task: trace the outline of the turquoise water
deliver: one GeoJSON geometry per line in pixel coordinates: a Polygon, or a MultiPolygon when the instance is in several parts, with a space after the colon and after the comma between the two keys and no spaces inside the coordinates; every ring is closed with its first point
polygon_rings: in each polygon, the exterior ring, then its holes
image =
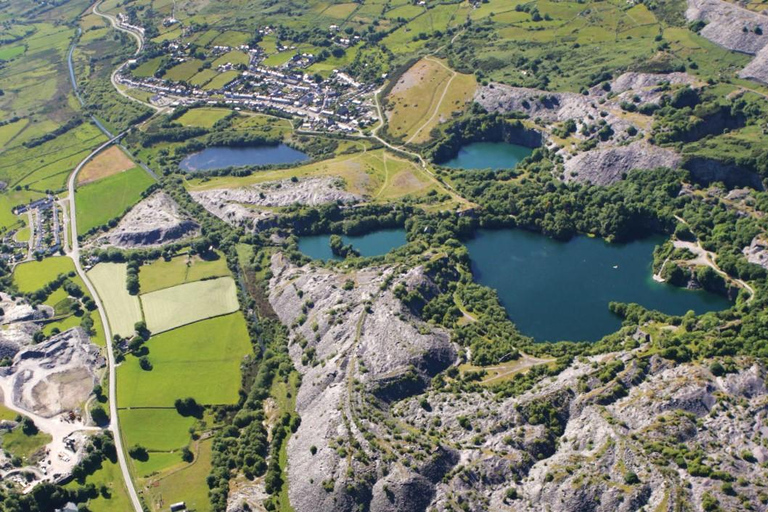
{"type": "Polygon", "coordinates": [[[182,170],[189,172],[219,169],[236,166],[255,165],[290,164],[308,160],[310,158],[304,153],[294,149],[284,144],[280,144],[276,146],[240,147],[209,147],[200,152],[189,155],[182,160],[179,165],[182,170]]]}
{"type": "Polygon", "coordinates": [[[568,242],[559,242],[538,234],[513,229],[509,230],[481,230],[467,244],[476,281],[496,290],[509,316],[521,332],[539,341],[581,340],[594,341],[619,329],[622,321],[607,309],[610,301],[634,303],[669,314],[681,315],[692,309],[696,314],[726,309],[732,304],[721,296],[703,291],[690,291],[652,280],[652,249],[663,240],[653,238],[620,245],[586,237],[578,237],[568,242]]]}
{"type": "MultiPolygon", "coordinates": [[[[360,252],[361,256],[370,257],[384,255],[393,249],[406,244],[406,233],[404,229],[390,229],[377,231],[361,236],[351,236],[341,235],[345,245],[350,244],[360,252]]],[[[326,234],[300,237],[298,245],[300,251],[307,256],[316,259],[326,260],[333,259],[342,259],[332,254],[329,242],[331,236],[326,234]]]]}
{"type": "Polygon", "coordinates": [[[533,150],[523,146],[500,142],[479,142],[466,145],[461,149],[456,157],[441,165],[452,168],[473,170],[484,169],[496,170],[513,168],[523,159],[531,154],[533,150]]]}

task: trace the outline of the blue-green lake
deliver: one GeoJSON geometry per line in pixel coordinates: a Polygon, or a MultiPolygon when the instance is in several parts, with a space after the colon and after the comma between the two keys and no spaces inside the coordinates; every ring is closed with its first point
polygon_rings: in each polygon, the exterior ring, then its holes
{"type": "Polygon", "coordinates": [[[241,147],[210,147],[196,153],[189,155],[182,160],[179,165],[181,169],[187,172],[203,171],[250,165],[260,165],[291,164],[308,160],[309,158],[306,154],[283,144],[275,146],[241,147]]]}
{"type": "MultiPolygon", "coordinates": [[[[370,257],[384,255],[393,249],[406,244],[406,233],[404,229],[387,229],[373,232],[360,236],[353,236],[341,235],[345,245],[350,243],[363,257],[370,257]]],[[[333,254],[330,248],[330,234],[321,235],[305,236],[299,238],[298,248],[302,253],[311,258],[324,260],[341,259],[333,254]]]]}
{"type": "Polygon", "coordinates": [[[732,304],[724,297],[704,291],[693,291],[654,281],[652,277],[652,254],[655,246],[664,240],[651,238],[626,244],[609,244],[600,239],[578,237],[568,242],[555,241],[542,235],[514,229],[504,230],[481,230],[467,243],[475,281],[496,290],[510,318],[522,333],[540,341],[595,341],[619,329],[622,321],[607,308],[610,301],[633,303],[669,314],[682,315],[691,310],[698,314],[726,309],[732,304]]]}
{"type": "Polygon", "coordinates": [[[533,149],[523,146],[501,142],[475,142],[462,147],[456,157],[442,164],[443,166],[452,168],[474,170],[486,169],[497,170],[514,168],[519,162],[532,153],[533,149]]]}

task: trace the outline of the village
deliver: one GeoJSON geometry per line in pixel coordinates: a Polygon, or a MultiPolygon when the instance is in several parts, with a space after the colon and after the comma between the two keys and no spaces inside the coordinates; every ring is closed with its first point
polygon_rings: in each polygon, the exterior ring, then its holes
{"type": "Polygon", "coordinates": [[[0,258],[12,264],[56,254],[62,247],[63,226],[62,207],[51,194],[46,197],[18,206],[13,210],[13,214],[19,217],[20,227],[5,231],[0,242],[0,258]]]}
{"type": "MultiPolygon", "coordinates": [[[[204,103],[214,104],[221,103],[257,111],[279,113],[304,119],[301,130],[343,133],[356,133],[378,121],[373,96],[376,84],[362,84],[341,70],[334,69],[326,79],[306,70],[319,59],[314,54],[298,52],[295,46],[278,46],[279,52],[296,52],[286,63],[271,68],[263,63],[267,56],[260,46],[242,45],[236,48],[225,46],[215,46],[209,50],[208,58],[224,55],[233,50],[245,52],[249,57],[248,65],[228,63],[220,64],[215,71],[222,73],[237,71],[238,75],[220,88],[207,90],[185,82],[153,77],[138,78],[130,72],[140,64],[137,60],[130,61],[116,72],[115,80],[124,87],[153,93],[151,100],[154,105],[175,107],[204,103]]],[[[173,42],[166,46],[174,66],[191,59],[188,53],[190,45],[173,42]]],[[[356,44],[355,40],[337,36],[333,40],[341,49],[356,44]]],[[[271,35],[272,29],[268,27],[260,30],[263,35],[271,35]]],[[[335,31],[339,27],[331,26],[328,30],[335,31]]]]}

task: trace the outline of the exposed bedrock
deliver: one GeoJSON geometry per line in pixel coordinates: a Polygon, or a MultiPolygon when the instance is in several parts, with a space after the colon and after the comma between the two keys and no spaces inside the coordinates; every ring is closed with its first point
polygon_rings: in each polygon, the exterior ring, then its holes
{"type": "Polygon", "coordinates": [[[159,191],[135,205],[120,221],[116,227],[98,239],[97,243],[128,249],[138,248],[155,247],[177,242],[198,235],[200,231],[200,225],[181,210],[178,204],[165,192],[159,191]]]}
{"type": "Polygon", "coordinates": [[[768,20],[768,16],[744,8],[735,3],[731,3],[720,0],[688,0],[688,8],[685,15],[689,21],[702,21],[707,23],[700,32],[702,36],[719,45],[730,50],[756,56],[740,73],[740,77],[752,79],[768,84],[768,20]]]}
{"type": "Polygon", "coordinates": [[[327,510],[352,511],[362,505],[376,511],[423,511],[432,498],[435,485],[458,459],[451,449],[430,447],[421,433],[406,436],[389,413],[390,401],[423,392],[432,377],[456,361],[456,354],[447,333],[415,318],[392,293],[391,288],[402,282],[410,286],[430,280],[419,267],[400,274],[396,268],[383,267],[367,269],[348,274],[310,266],[296,267],[279,254],[273,257],[269,300],[283,323],[294,326],[290,349],[292,360],[303,376],[295,405],[303,421],[288,445],[288,485],[291,502],[297,511],[327,510]],[[394,279],[390,286],[381,286],[389,279],[394,279]]]}
{"type": "Polygon", "coordinates": [[[24,348],[15,355],[11,366],[0,369],[0,378],[10,385],[5,388],[13,390],[10,398],[14,405],[41,416],[50,417],[82,406],[92,392],[94,385],[99,382],[98,374],[100,369],[104,367],[105,361],[98,346],[92,344],[86,332],[82,328],[76,327],[63,332],[42,343],[24,348]]]}
{"type": "Polygon", "coordinates": [[[683,442],[690,451],[701,450],[704,456],[702,463],[743,482],[738,495],[759,504],[761,463],[768,455],[761,443],[766,415],[765,368],[746,360],[739,362],[739,370],[721,377],[714,376],[704,364],[675,365],[656,356],[646,363],[627,353],[597,357],[603,361],[622,360],[625,368],[607,383],[597,379],[589,362],[575,363],[556,378],[547,379],[520,397],[498,401],[490,394],[429,393],[430,411],[421,407],[419,397],[400,402],[393,411],[415,429],[427,429],[439,419],[441,435],[460,446],[458,470],[438,484],[430,508],[441,510],[455,502],[467,502],[467,510],[584,511],[603,512],[649,510],[673,511],[684,505],[701,512],[704,492],[709,492],[719,501],[723,510],[743,509],[738,497],[730,495],[717,476],[694,476],[653,446],[678,446],[683,442]],[[728,404],[739,403],[733,410],[728,404]]]}
{"type": "Polygon", "coordinates": [[[659,167],[676,168],[681,164],[682,160],[679,154],[672,150],[658,147],[642,142],[637,142],[629,145],[580,153],[565,162],[565,181],[574,181],[599,185],[607,185],[622,180],[631,171],[635,169],[651,169],[659,167]]]}
{"type": "Polygon", "coordinates": [[[688,158],[682,166],[688,170],[695,181],[706,184],[716,182],[721,182],[730,187],[737,187],[748,186],[759,190],[763,190],[763,185],[758,175],[751,171],[735,165],[711,159],[698,157],[696,158],[688,158]]]}
{"type": "Polygon", "coordinates": [[[238,225],[249,225],[257,228],[268,223],[276,214],[270,209],[297,204],[312,206],[335,202],[350,203],[359,201],[363,197],[344,190],[342,180],[334,177],[317,177],[294,180],[288,179],[235,188],[225,188],[190,192],[192,198],[213,214],[229,224],[238,225]]]}

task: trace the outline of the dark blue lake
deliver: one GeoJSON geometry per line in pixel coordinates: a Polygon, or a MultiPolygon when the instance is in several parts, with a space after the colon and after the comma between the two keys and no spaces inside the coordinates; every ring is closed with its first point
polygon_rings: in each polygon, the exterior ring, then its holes
{"type": "MultiPolygon", "coordinates": [[[[406,244],[406,233],[404,229],[389,229],[374,232],[360,236],[353,236],[341,235],[345,245],[350,243],[363,257],[370,257],[384,255],[393,249],[406,244]]],[[[330,248],[330,234],[299,237],[298,249],[309,258],[327,260],[333,259],[340,260],[341,258],[334,256],[330,248]]]]}
{"type": "Polygon", "coordinates": [[[513,168],[522,160],[534,151],[530,148],[518,145],[501,142],[477,142],[463,146],[456,157],[442,164],[443,166],[452,168],[474,170],[487,169],[496,170],[513,168]]]}
{"type": "Polygon", "coordinates": [[[308,160],[309,158],[306,154],[283,144],[275,146],[242,147],[209,147],[200,152],[189,155],[182,160],[179,165],[182,170],[189,172],[212,170],[235,166],[258,165],[291,164],[308,160]]]}
{"type": "Polygon", "coordinates": [[[730,308],[731,303],[723,297],[704,291],[693,291],[654,281],[652,277],[652,255],[654,247],[664,241],[659,238],[651,238],[626,244],[609,244],[600,239],[578,237],[568,242],[559,242],[539,234],[511,229],[507,230],[481,230],[467,244],[476,281],[496,290],[510,318],[521,332],[539,341],[595,341],[619,329],[622,321],[607,309],[610,301],[634,303],[669,314],[682,315],[691,310],[698,314],[730,308]]]}

